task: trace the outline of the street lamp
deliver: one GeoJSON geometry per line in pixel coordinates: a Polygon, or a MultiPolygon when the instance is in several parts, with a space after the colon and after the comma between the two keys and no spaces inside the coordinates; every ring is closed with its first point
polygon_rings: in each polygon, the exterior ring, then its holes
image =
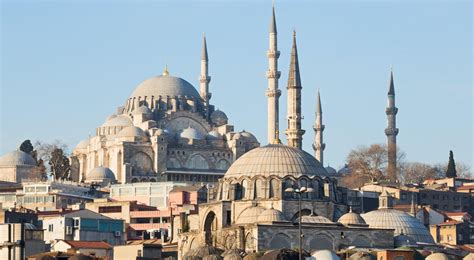
{"type": "Polygon", "coordinates": [[[303,240],[302,228],[301,223],[302,225],[301,205],[302,195],[304,193],[311,192],[315,191],[310,187],[298,187],[292,188],[294,187],[290,187],[285,189],[285,192],[290,193],[297,194],[298,196],[298,205],[299,219],[298,223],[299,237],[299,260],[302,260],[302,238],[303,240]]]}

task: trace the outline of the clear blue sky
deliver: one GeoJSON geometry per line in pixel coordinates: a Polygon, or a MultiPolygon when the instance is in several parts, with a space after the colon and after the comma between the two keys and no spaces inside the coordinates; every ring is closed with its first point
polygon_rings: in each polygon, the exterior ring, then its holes
{"type": "MultiPolygon", "coordinates": [[[[271,1],[205,1],[12,1],[2,1],[1,20],[1,86],[0,155],[17,148],[24,139],[50,141],[60,138],[72,148],[81,140],[95,133],[96,128],[121,105],[142,80],[161,73],[167,63],[171,74],[179,76],[198,86],[199,64],[202,33],[206,33],[209,48],[212,103],[227,114],[237,130],[252,131],[263,144],[266,139],[266,86],[268,27],[271,11],[271,1]]],[[[280,120],[286,123],[286,91],[292,30],[296,28],[303,88],[304,148],[311,153],[316,91],[320,87],[324,114],[326,151],[325,162],[333,166],[342,166],[350,150],[360,145],[385,142],[384,129],[386,125],[385,108],[390,66],[394,68],[398,113],[398,146],[407,153],[407,160],[431,163],[446,162],[450,149],[454,150],[456,160],[473,165],[473,159],[472,3],[451,1],[351,1],[276,1],[277,22],[279,38],[282,97],[280,120]]],[[[281,124],[282,133],[287,124],[281,124]]]]}

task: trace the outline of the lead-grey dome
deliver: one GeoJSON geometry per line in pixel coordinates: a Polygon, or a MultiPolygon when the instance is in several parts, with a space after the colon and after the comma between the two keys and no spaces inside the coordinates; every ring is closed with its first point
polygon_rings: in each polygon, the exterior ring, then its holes
{"type": "Polygon", "coordinates": [[[115,176],[114,174],[109,168],[100,166],[100,167],[93,168],[92,170],[88,172],[86,176],[86,180],[91,181],[113,180],[115,180],[115,176]]]}
{"type": "Polygon", "coordinates": [[[103,127],[108,126],[113,127],[120,126],[122,127],[134,125],[133,124],[131,120],[128,116],[124,115],[120,115],[113,117],[109,117],[107,121],[102,125],[103,127]]]}
{"type": "Polygon", "coordinates": [[[211,113],[210,118],[212,122],[213,123],[217,126],[221,126],[227,124],[228,122],[228,118],[226,114],[222,111],[220,110],[216,110],[211,113]]]}
{"type": "Polygon", "coordinates": [[[159,75],[146,80],[139,84],[137,88],[133,92],[130,98],[134,98],[142,100],[151,100],[152,95],[156,101],[161,95],[164,100],[168,96],[172,97],[179,96],[186,96],[195,98],[196,102],[200,103],[201,101],[200,96],[196,89],[188,82],[182,78],[166,75],[159,75]]]}
{"type": "Polygon", "coordinates": [[[279,144],[272,144],[256,148],[246,153],[234,162],[228,170],[225,175],[226,178],[230,177],[239,178],[242,176],[247,176],[251,177],[260,175],[265,176],[276,175],[280,177],[284,177],[290,175],[297,177],[304,175],[308,176],[327,175],[325,168],[311,155],[303,150],[279,144]]]}
{"type": "Polygon", "coordinates": [[[376,228],[395,229],[394,236],[404,234],[412,238],[417,242],[434,243],[433,239],[431,235],[427,229],[419,220],[408,214],[404,212],[398,210],[387,208],[384,208],[376,210],[361,215],[370,228],[376,228]]]}
{"type": "Polygon", "coordinates": [[[8,153],[0,157],[0,166],[20,166],[24,165],[29,166],[36,166],[36,162],[33,157],[29,154],[19,150],[17,150],[8,153]]]}
{"type": "Polygon", "coordinates": [[[196,129],[189,127],[185,129],[180,133],[180,138],[193,139],[198,139],[196,140],[204,139],[204,136],[199,132],[196,129]]]}

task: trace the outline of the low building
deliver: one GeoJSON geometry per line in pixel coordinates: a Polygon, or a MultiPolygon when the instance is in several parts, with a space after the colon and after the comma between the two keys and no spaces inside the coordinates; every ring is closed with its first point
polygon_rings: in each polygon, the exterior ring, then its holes
{"type": "Polygon", "coordinates": [[[113,219],[89,210],[83,209],[85,210],[78,210],[67,213],[63,213],[58,216],[43,219],[43,227],[45,230],[44,239],[47,244],[54,244],[56,240],[91,241],[105,241],[113,245],[117,245],[124,244],[126,240],[126,236],[124,232],[124,220],[113,219]]]}
{"type": "Polygon", "coordinates": [[[17,191],[21,191],[22,187],[21,183],[12,182],[0,181],[0,209],[4,209],[4,210],[16,208],[17,206],[17,202],[16,197],[17,191]]]}
{"type": "Polygon", "coordinates": [[[23,189],[16,194],[17,205],[34,210],[49,211],[68,207],[74,204],[86,201],[91,201],[96,198],[105,197],[108,193],[95,189],[94,187],[66,181],[47,181],[43,182],[27,182],[23,183],[23,189]]]}
{"type": "Polygon", "coordinates": [[[86,255],[91,256],[95,256],[104,258],[108,257],[109,259],[113,259],[112,256],[113,250],[112,246],[108,243],[103,241],[76,241],[60,240],[51,246],[51,251],[58,252],[69,252],[86,255]]]}
{"type": "Polygon", "coordinates": [[[26,257],[30,255],[37,254],[45,251],[45,243],[43,239],[43,230],[37,228],[33,225],[28,223],[9,223],[5,224],[0,224],[0,259],[22,260],[26,257]]]}
{"type": "Polygon", "coordinates": [[[432,236],[436,243],[446,244],[451,245],[458,245],[469,244],[474,243],[474,239],[472,239],[474,232],[474,225],[472,222],[464,220],[464,221],[450,219],[444,222],[434,225],[430,225],[430,232],[432,236]]]}
{"type": "Polygon", "coordinates": [[[161,210],[162,209],[167,209],[168,205],[168,200],[169,192],[176,186],[185,186],[191,183],[182,182],[168,181],[166,182],[142,182],[126,184],[120,184],[112,185],[110,189],[110,198],[115,200],[122,201],[137,201],[140,203],[151,206],[156,207],[161,210]]]}
{"type": "Polygon", "coordinates": [[[414,260],[415,258],[415,253],[413,250],[393,249],[388,249],[381,251],[377,252],[377,259],[380,260],[414,260]]]}
{"type": "Polygon", "coordinates": [[[139,241],[132,241],[124,245],[114,246],[113,251],[114,249],[114,260],[125,260],[156,259],[162,259],[162,245],[160,240],[143,240],[139,241]]]}
{"type": "Polygon", "coordinates": [[[0,223],[4,224],[5,223],[29,223],[35,225],[33,226],[38,226],[38,217],[33,211],[26,209],[22,208],[20,209],[8,210],[4,211],[0,210],[0,223]]]}
{"type": "Polygon", "coordinates": [[[379,193],[377,192],[367,191],[355,189],[346,189],[345,194],[342,196],[346,197],[346,201],[347,205],[351,206],[353,211],[361,213],[368,212],[374,210],[378,208],[378,199],[379,193]]]}

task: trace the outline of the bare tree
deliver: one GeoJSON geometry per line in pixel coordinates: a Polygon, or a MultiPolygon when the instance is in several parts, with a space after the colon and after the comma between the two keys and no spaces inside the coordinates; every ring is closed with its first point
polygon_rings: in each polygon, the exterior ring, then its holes
{"type": "Polygon", "coordinates": [[[64,155],[66,156],[68,155],[64,152],[67,151],[67,145],[62,142],[61,140],[56,140],[50,143],[40,141],[36,141],[34,146],[35,148],[34,152],[35,154],[33,157],[38,161],[38,167],[42,168],[43,170],[42,178],[47,179],[47,174],[53,175],[56,177],[53,172],[50,162],[54,149],[61,149],[64,155]]]}
{"type": "Polygon", "coordinates": [[[418,162],[408,162],[400,165],[400,171],[399,178],[400,182],[404,184],[413,183],[422,183],[425,179],[439,178],[444,176],[442,173],[440,176],[440,171],[434,166],[418,162]]]}
{"type": "Polygon", "coordinates": [[[51,154],[51,157],[49,161],[49,165],[51,166],[51,173],[54,178],[64,180],[69,179],[70,168],[71,168],[68,157],[64,154],[62,149],[60,148],[55,148],[51,154]]]}
{"type": "MultiPolygon", "coordinates": [[[[458,161],[454,164],[456,164],[456,173],[457,177],[462,178],[473,178],[474,173],[471,170],[470,166],[460,161],[458,161]]],[[[446,173],[448,168],[448,163],[443,163],[445,164],[438,164],[434,165],[438,172],[441,176],[445,176],[446,173]]]]}

